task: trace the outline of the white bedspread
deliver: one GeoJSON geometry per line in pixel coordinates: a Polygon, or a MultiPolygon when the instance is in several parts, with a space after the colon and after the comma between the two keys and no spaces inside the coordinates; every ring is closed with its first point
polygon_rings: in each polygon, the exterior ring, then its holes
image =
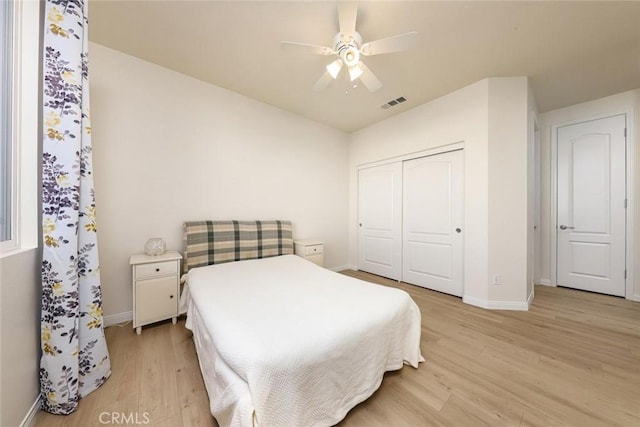
{"type": "Polygon", "coordinates": [[[404,362],[416,367],[422,359],[419,346],[421,327],[419,308],[406,292],[397,289],[375,285],[326,270],[294,255],[214,265],[193,269],[189,272],[181,303],[188,316],[186,326],[193,331],[201,368],[210,399],[211,411],[221,426],[328,426],[338,423],[351,408],[368,398],[380,385],[385,371],[401,369],[404,362]]]}

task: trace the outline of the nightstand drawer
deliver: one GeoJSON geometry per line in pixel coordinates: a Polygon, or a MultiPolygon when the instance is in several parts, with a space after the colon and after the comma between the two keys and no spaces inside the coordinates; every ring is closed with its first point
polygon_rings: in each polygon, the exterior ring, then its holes
{"type": "Polygon", "coordinates": [[[324,243],[321,241],[313,239],[294,240],[294,250],[295,254],[308,260],[322,267],[324,266],[324,243]]]}
{"type": "Polygon", "coordinates": [[[174,275],[178,274],[178,263],[174,261],[167,261],[163,262],[152,263],[137,265],[135,269],[135,280],[139,279],[157,277],[161,277],[169,275],[174,275]]]}
{"type": "Polygon", "coordinates": [[[305,247],[305,256],[318,255],[323,254],[323,244],[318,244],[316,245],[310,245],[305,247]]]}
{"type": "Polygon", "coordinates": [[[136,285],[136,322],[139,324],[144,324],[176,316],[178,300],[176,280],[176,276],[170,276],[161,278],[144,280],[138,281],[136,285]]]}

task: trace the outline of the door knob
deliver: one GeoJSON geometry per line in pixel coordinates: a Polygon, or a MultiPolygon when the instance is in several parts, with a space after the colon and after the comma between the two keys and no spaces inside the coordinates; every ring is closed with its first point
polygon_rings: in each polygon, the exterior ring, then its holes
{"type": "Polygon", "coordinates": [[[570,227],[565,225],[561,225],[558,227],[562,230],[570,229],[574,229],[576,227],[570,227]]]}

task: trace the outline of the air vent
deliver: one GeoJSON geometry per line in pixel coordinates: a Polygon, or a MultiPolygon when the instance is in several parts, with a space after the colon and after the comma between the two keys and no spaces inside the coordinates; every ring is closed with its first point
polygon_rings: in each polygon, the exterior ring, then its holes
{"type": "Polygon", "coordinates": [[[386,103],[381,106],[382,109],[387,109],[397,105],[406,101],[406,98],[402,96],[401,97],[394,99],[386,103]]]}

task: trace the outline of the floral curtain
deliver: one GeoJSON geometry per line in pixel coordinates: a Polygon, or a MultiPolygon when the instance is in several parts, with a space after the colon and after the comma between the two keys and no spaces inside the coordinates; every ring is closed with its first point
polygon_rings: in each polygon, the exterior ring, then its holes
{"type": "Polygon", "coordinates": [[[43,237],[41,343],[42,352],[40,373],[42,409],[55,414],[68,414],[77,409],[79,400],[103,384],[110,375],[110,363],[103,327],[102,300],[98,259],[95,203],[92,173],[91,127],[89,117],[89,90],[87,57],[88,39],[87,0],[46,0],[43,75],[44,126],[42,168],[42,205],[43,237]]]}

